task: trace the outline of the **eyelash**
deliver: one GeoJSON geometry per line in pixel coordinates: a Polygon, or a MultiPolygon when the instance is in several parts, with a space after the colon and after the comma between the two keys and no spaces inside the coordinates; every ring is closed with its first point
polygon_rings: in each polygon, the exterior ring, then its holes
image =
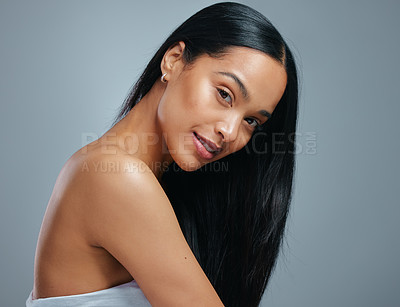
{"type": "MultiPolygon", "coordinates": [[[[231,108],[232,106],[232,102],[233,100],[230,94],[226,91],[222,89],[218,88],[217,89],[219,93],[219,96],[227,103],[228,103],[231,108]],[[231,102],[229,102],[225,100],[228,96],[229,97],[231,102]],[[221,93],[223,93],[227,95],[227,97],[222,97],[221,93]]],[[[253,120],[256,124],[255,126],[251,126],[253,127],[257,130],[261,128],[261,125],[257,119],[253,118],[247,118],[253,120]]],[[[247,119],[246,120],[247,122],[247,119]]]]}
{"type": "MultiPolygon", "coordinates": [[[[257,130],[261,128],[261,124],[258,122],[259,121],[253,118],[248,118],[255,121],[254,122],[257,124],[254,126],[253,125],[254,129],[258,129],[257,130]]],[[[247,122],[247,119],[246,120],[247,122]]]]}
{"type": "Polygon", "coordinates": [[[230,94],[226,91],[222,89],[219,88],[217,89],[221,98],[231,106],[232,106],[233,99],[232,98],[230,94]],[[223,98],[225,97],[222,97],[221,92],[227,94],[227,95],[230,99],[230,102],[229,102],[224,99],[228,97],[223,98]]]}

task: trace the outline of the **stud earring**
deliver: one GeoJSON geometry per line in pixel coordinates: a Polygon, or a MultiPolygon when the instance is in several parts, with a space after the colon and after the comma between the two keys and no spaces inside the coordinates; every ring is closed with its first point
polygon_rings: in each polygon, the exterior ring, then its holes
{"type": "Polygon", "coordinates": [[[168,73],[164,73],[161,77],[161,81],[164,83],[167,83],[167,79],[166,81],[165,77],[167,74],[168,73]]]}

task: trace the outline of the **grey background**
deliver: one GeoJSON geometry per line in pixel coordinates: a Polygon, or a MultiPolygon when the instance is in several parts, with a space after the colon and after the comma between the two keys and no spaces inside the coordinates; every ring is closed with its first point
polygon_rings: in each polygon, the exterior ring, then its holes
{"type": "MultiPolygon", "coordinates": [[[[397,119],[400,113],[399,100],[399,3],[395,1],[294,1],[280,0],[276,1],[242,1],[266,15],[287,39],[297,58],[301,74],[301,95],[299,119],[299,147],[295,191],[284,249],[261,306],[399,306],[400,294],[399,202],[397,196],[399,189],[399,140],[397,119]]],[[[1,166],[0,188],[1,206],[0,223],[1,269],[0,306],[23,306],[33,284],[33,265],[36,242],[42,218],[57,175],[68,157],[86,143],[82,141],[82,134],[89,133],[99,136],[106,131],[129,89],[158,47],[173,29],[198,10],[214,2],[210,1],[105,1],[0,1],[0,96],[1,166]]]]}

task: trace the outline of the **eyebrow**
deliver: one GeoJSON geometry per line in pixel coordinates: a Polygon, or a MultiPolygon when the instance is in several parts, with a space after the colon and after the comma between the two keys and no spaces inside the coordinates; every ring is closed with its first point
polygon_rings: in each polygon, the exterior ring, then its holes
{"type": "Polygon", "coordinates": [[[221,74],[222,75],[227,76],[233,79],[239,88],[241,92],[241,93],[245,100],[249,100],[249,95],[247,90],[242,81],[234,74],[229,72],[219,71],[218,70],[217,74],[221,74]]]}
{"type": "MultiPolygon", "coordinates": [[[[233,79],[239,88],[242,95],[244,99],[248,101],[249,99],[249,95],[247,90],[245,86],[241,80],[234,74],[229,72],[222,71],[218,71],[217,74],[221,74],[222,75],[227,76],[233,79]]],[[[268,118],[268,119],[272,117],[271,113],[265,110],[260,110],[258,113],[263,116],[268,118]]]]}
{"type": "Polygon", "coordinates": [[[263,116],[268,118],[269,120],[272,116],[273,115],[265,110],[260,110],[258,113],[263,116]]]}

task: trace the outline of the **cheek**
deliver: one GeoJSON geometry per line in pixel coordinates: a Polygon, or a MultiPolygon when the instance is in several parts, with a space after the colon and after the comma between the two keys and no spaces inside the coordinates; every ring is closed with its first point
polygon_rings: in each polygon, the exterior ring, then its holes
{"type": "MultiPolygon", "coordinates": [[[[176,88],[172,88],[165,92],[158,106],[157,115],[158,120],[162,132],[169,141],[174,140],[173,144],[177,145],[179,141],[179,137],[183,134],[189,134],[193,125],[193,120],[195,117],[196,106],[197,102],[192,100],[190,96],[185,96],[187,95],[186,91],[182,91],[176,88]]],[[[171,145],[167,140],[167,145],[171,145]]]]}
{"type": "Polygon", "coordinates": [[[205,116],[212,110],[212,100],[210,87],[205,79],[199,79],[192,80],[191,78],[188,82],[182,84],[180,88],[178,89],[179,93],[179,101],[181,101],[180,107],[185,116],[190,118],[192,121],[196,121],[200,123],[205,120],[205,116]]]}
{"type": "Polygon", "coordinates": [[[210,115],[214,113],[212,104],[215,100],[213,93],[208,84],[204,81],[199,80],[193,81],[189,79],[167,88],[160,102],[158,110],[158,117],[163,126],[167,127],[172,127],[176,126],[185,129],[190,129],[196,126],[204,124],[210,119],[210,115]]]}

